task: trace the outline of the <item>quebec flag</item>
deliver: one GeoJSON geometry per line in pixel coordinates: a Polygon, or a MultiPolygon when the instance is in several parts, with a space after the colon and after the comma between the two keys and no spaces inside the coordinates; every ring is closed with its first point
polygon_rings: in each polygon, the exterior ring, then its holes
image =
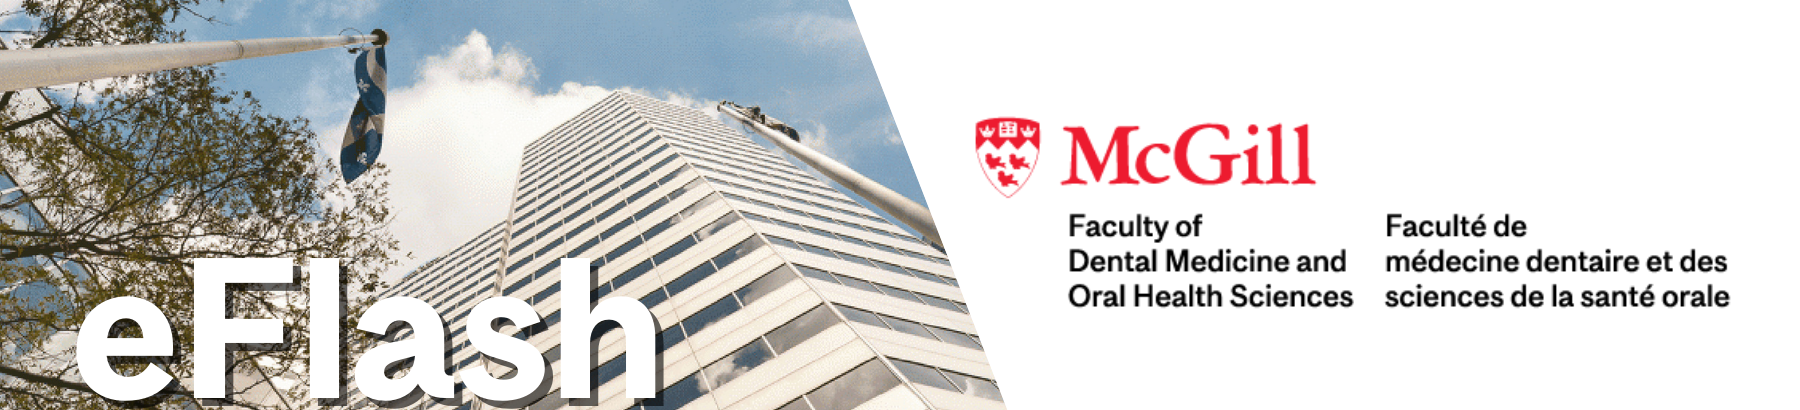
{"type": "Polygon", "coordinates": [[[355,61],[355,75],[359,92],[359,98],[352,112],[348,127],[342,144],[340,156],[344,178],[349,183],[368,170],[374,163],[381,149],[385,108],[386,66],[384,46],[360,51],[355,61]]]}

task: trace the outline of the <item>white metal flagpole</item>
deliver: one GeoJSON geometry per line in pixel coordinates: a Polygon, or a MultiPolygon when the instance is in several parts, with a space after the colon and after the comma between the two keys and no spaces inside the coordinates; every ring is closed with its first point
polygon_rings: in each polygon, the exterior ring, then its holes
{"type": "Polygon", "coordinates": [[[361,43],[386,44],[387,34],[379,29],[368,35],[280,38],[206,42],[5,50],[0,50],[0,91],[28,89],[198,65],[306,51],[361,43]]]}
{"type": "Polygon", "coordinates": [[[903,196],[895,191],[816,151],[804,146],[783,131],[778,131],[759,121],[751,118],[736,105],[728,102],[721,102],[718,107],[720,111],[736,119],[829,178],[839,183],[919,232],[934,245],[943,246],[934,219],[927,208],[903,196]]]}

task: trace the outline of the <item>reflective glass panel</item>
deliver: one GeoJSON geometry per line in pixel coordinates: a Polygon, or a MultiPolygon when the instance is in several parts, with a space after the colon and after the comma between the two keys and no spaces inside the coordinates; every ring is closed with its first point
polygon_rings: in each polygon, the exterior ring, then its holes
{"type": "Polygon", "coordinates": [[[800,272],[803,275],[830,283],[840,283],[836,278],[836,276],[827,272],[818,269],[803,265],[796,265],[796,267],[800,272]]]}
{"type": "Polygon", "coordinates": [[[722,269],[739,259],[760,248],[762,242],[755,237],[751,237],[744,240],[735,246],[712,259],[715,264],[722,269]]]}
{"type": "Polygon", "coordinates": [[[704,373],[708,376],[712,386],[720,386],[746,373],[765,362],[774,357],[774,354],[761,339],[756,340],[706,367],[704,373]]]}
{"type": "Polygon", "coordinates": [[[875,286],[881,290],[881,292],[890,296],[911,301],[924,303],[919,299],[912,292],[877,283],[875,286]]]}
{"type": "Polygon", "coordinates": [[[657,351],[660,353],[677,344],[685,340],[686,335],[682,330],[680,322],[660,333],[659,332],[658,337],[660,341],[657,351]]]}
{"type": "Polygon", "coordinates": [[[887,324],[882,321],[880,317],[872,313],[859,309],[842,306],[840,304],[839,308],[849,320],[881,328],[888,328],[887,324]]]}
{"type": "Polygon", "coordinates": [[[710,262],[702,262],[702,263],[681,276],[670,282],[666,287],[671,294],[679,294],[693,285],[706,278],[717,271],[710,262]]]}
{"type": "Polygon", "coordinates": [[[778,355],[807,340],[840,321],[821,305],[770,332],[766,337],[772,348],[778,355]]]}
{"type": "Polygon", "coordinates": [[[942,372],[959,387],[964,394],[999,401],[1003,401],[998,388],[994,382],[985,379],[949,371],[942,372]]]}
{"type": "Polygon", "coordinates": [[[921,324],[908,320],[889,317],[883,317],[893,329],[898,331],[933,340],[937,340],[937,337],[928,330],[921,324]]]}
{"type": "Polygon", "coordinates": [[[696,334],[708,326],[739,310],[739,306],[735,297],[728,295],[695,313],[682,322],[691,334],[696,334]]]}
{"type": "Polygon", "coordinates": [[[939,339],[946,342],[980,350],[982,347],[975,339],[964,333],[935,326],[929,325],[924,325],[933,333],[937,335],[939,339]]]}
{"type": "Polygon", "coordinates": [[[791,268],[783,265],[744,287],[736,293],[744,305],[748,305],[777,289],[796,278],[791,268]]]}
{"type": "Polygon", "coordinates": [[[934,368],[905,361],[894,360],[893,364],[906,379],[911,382],[954,392],[960,392],[959,388],[947,379],[944,375],[934,368]]]}
{"type": "Polygon", "coordinates": [[[873,398],[899,385],[899,380],[878,361],[871,360],[806,395],[817,410],[851,410],[873,398]]]}
{"type": "Polygon", "coordinates": [[[879,293],[881,292],[875,285],[867,281],[847,276],[837,275],[838,280],[845,285],[865,291],[879,293]]]}
{"type": "Polygon", "coordinates": [[[621,355],[610,360],[593,369],[590,375],[591,387],[597,387],[623,374],[626,368],[625,361],[625,357],[621,355]]]}
{"type": "Polygon", "coordinates": [[[923,294],[914,294],[917,296],[924,302],[927,304],[955,312],[962,312],[962,310],[955,302],[929,295],[923,294]]]}
{"type": "Polygon", "coordinates": [[[672,244],[667,248],[653,256],[652,260],[659,265],[673,258],[693,246],[696,242],[692,236],[688,236],[672,244]]]}

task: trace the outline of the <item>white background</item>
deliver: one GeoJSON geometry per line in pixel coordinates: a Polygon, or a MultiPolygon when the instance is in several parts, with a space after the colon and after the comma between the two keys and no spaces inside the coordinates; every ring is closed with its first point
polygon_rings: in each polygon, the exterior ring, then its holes
{"type": "Polygon", "coordinates": [[[1515,2],[1495,5],[1376,2],[1267,2],[1173,6],[1114,2],[1082,4],[857,1],[853,9],[951,256],[1010,408],[1296,408],[1322,406],[1405,408],[1792,408],[1800,382],[1794,254],[1795,116],[1800,116],[1795,9],[1778,3],[1515,2]],[[1314,186],[1199,186],[1182,181],[1165,159],[1153,169],[1175,178],[1159,186],[1060,186],[1069,171],[1070,140],[1063,126],[1085,126],[1100,144],[1120,125],[1138,125],[1133,147],[1172,142],[1183,129],[1205,122],[1232,126],[1233,142],[1208,145],[1224,153],[1267,138],[1239,135],[1248,124],[1311,125],[1314,186]],[[1383,272],[1383,255],[1440,249],[1510,253],[1600,251],[1641,254],[1695,250],[1729,256],[1729,273],[1420,274],[1383,272]],[[1581,289],[1722,287],[1732,293],[1726,309],[1394,309],[1383,307],[1383,292],[1423,284],[1429,289],[1510,289],[1555,284],[1581,289]],[[1069,286],[1138,283],[1274,283],[1279,289],[1352,289],[1357,305],[1349,309],[1076,309],[1065,300],[1069,286]],[[1335,274],[1068,273],[1070,247],[1111,252],[1169,247],[1303,254],[1349,249],[1350,272],[1335,274]],[[972,127],[980,119],[1005,116],[1027,117],[1045,124],[1040,170],[1015,198],[1003,198],[984,180],[974,159],[972,127]],[[1138,212],[1171,220],[1206,214],[1203,236],[1154,245],[1145,239],[1070,239],[1066,222],[1071,211],[1126,220],[1138,212]],[[1490,222],[1506,212],[1531,224],[1526,238],[1401,239],[1384,236],[1386,212],[1424,218],[1484,214],[1490,222]]]}

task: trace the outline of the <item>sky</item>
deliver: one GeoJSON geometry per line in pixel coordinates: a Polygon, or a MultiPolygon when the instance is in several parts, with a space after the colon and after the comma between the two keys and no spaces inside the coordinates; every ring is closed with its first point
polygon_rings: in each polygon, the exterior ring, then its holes
{"type": "MultiPolygon", "coordinates": [[[[804,142],[920,203],[925,203],[849,6],[845,1],[784,1],[707,4],[644,1],[502,2],[384,0],[366,1],[323,0],[282,2],[247,0],[205,5],[196,10],[215,21],[185,18],[177,22],[192,41],[338,35],[381,28],[388,32],[389,109],[381,161],[390,168],[390,204],[397,213],[392,229],[408,259],[386,277],[391,281],[506,218],[523,146],[615,90],[628,90],[697,108],[722,100],[753,104],[799,129],[804,142]]],[[[335,49],[222,63],[226,88],[250,90],[269,114],[306,117],[333,157],[355,97],[351,54],[335,49]]],[[[0,20],[0,28],[18,29],[27,22],[0,20]]],[[[16,0],[0,0],[0,9],[16,9],[16,0]]]]}

